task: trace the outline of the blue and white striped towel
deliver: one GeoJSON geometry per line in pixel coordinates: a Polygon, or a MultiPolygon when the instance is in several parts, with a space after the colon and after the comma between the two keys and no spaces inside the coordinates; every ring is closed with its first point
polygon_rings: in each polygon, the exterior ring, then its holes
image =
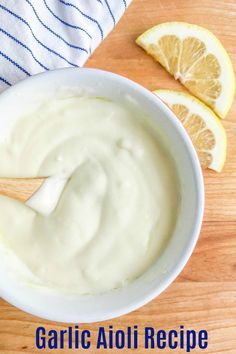
{"type": "Polygon", "coordinates": [[[0,0],[0,87],[0,92],[20,80],[28,76],[47,70],[64,67],[71,66],[75,67],[83,65],[91,54],[117,23],[127,7],[132,0],[0,0]]]}

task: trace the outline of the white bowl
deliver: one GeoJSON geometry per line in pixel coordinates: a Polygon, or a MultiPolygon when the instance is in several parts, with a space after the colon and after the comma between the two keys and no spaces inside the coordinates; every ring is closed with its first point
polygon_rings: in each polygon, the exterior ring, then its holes
{"type": "Polygon", "coordinates": [[[6,301],[27,312],[45,319],[73,323],[82,322],[86,323],[110,319],[125,314],[142,306],[157,296],[171,284],[184,267],[192,252],[198,238],[202,221],[204,205],[204,187],[200,164],[193,146],[183,127],[172,111],[159,99],[153,94],[141,86],[125,78],[112,73],[94,69],[78,69],[73,68],[52,71],[31,77],[17,84],[3,93],[0,98],[1,115],[5,114],[9,115],[21,113],[27,109],[29,103],[33,104],[44,97],[54,95],[56,91],[62,94],[66,91],[71,93],[81,91],[94,95],[107,97],[120,102],[124,101],[124,97],[128,95],[139,103],[143,109],[158,125],[159,129],[169,142],[169,150],[174,159],[179,177],[181,192],[181,205],[176,227],[171,238],[161,256],[157,259],[155,264],[142,276],[126,287],[101,295],[77,297],[69,297],[62,294],[58,294],[35,287],[31,287],[17,280],[0,264],[0,294],[6,301]]]}

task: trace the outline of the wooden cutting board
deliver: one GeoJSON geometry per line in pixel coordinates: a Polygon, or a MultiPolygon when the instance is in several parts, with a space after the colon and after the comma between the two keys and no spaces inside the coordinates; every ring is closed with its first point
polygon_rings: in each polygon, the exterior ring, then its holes
{"type": "MultiPolygon", "coordinates": [[[[209,334],[209,348],[201,353],[236,354],[236,348],[236,107],[235,103],[224,123],[228,136],[228,155],[226,165],[223,172],[219,174],[208,171],[204,172],[206,193],[206,205],[204,221],[199,241],[191,258],[184,270],[174,283],[162,294],[153,301],[139,310],[112,321],[90,325],[80,326],[80,328],[87,328],[94,332],[100,325],[107,326],[111,324],[116,328],[126,328],[127,326],[138,325],[140,330],[145,326],[151,326],[164,329],[178,329],[181,324],[190,329],[207,329],[209,334]]],[[[150,27],[161,22],[176,20],[199,24],[211,30],[219,37],[229,53],[234,64],[236,63],[236,0],[134,0],[127,12],[113,32],[98,49],[87,63],[86,67],[94,67],[112,71],[125,76],[143,85],[151,90],[158,88],[182,88],[166,72],[140,49],[134,43],[135,38],[141,33],[150,27]]],[[[63,329],[66,325],[44,321],[24,313],[0,299],[0,354],[21,353],[31,353],[38,352],[35,348],[35,330],[40,324],[48,328],[63,329]]],[[[74,353],[81,352],[77,350],[63,350],[55,352],[74,353]]],[[[95,353],[95,348],[82,352],[89,353],[95,353]]],[[[142,346],[135,353],[144,353],[142,346]]],[[[121,350],[122,353],[133,352],[130,350],[121,350]]],[[[52,353],[46,350],[42,353],[52,353]]],[[[170,351],[175,354],[179,351],[170,351]]],[[[102,352],[111,352],[107,350],[102,352]]]]}

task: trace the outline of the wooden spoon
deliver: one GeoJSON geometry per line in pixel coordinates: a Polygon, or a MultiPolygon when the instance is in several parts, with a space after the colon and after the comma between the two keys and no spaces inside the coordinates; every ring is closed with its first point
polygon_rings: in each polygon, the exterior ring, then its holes
{"type": "Polygon", "coordinates": [[[34,178],[0,178],[0,194],[14,199],[24,203],[29,207],[38,213],[42,215],[47,216],[51,214],[56,207],[62,192],[70,176],[62,176],[54,175],[54,176],[34,178]]]}
{"type": "Polygon", "coordinates": [[[39,178],[0,178],[0,195],[3,195],[17,200],[23,202],[25,202],[32,197],[32,196],[42,185],[46,179],[46,178],[41,177],[39,178]]]}

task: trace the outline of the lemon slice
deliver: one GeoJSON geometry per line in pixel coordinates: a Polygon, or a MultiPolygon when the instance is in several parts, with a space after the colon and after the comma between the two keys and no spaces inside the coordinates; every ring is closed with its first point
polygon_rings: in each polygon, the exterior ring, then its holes
{"type": "Polygon", "coordinates": [[[222,170],[226,158],[227,142],[226,134],[223,126],[219,118],[215,115],[213,111],[200,101],[191,95],[190,94],[169,90],[157,90],[153,92],[166,103],[174,112],[178,117],[184,126],[190,136],[198,154],[201,164],[203,168],[209,168],[219,172],[222,170]]]}
{"type": "Polygon", "coordinates": [[[235,89],[235,81],[233,68],[229,56],[220,42],[211,32],[199,26],[181,22],[167,22],[156,26],[150,29],[137,38],[136,43],[144,49],[162,65],[166,70],[183,84],[192,93],[199,98],[209,106],[222,118],[224,118],[232,105],[235,89]]]}

